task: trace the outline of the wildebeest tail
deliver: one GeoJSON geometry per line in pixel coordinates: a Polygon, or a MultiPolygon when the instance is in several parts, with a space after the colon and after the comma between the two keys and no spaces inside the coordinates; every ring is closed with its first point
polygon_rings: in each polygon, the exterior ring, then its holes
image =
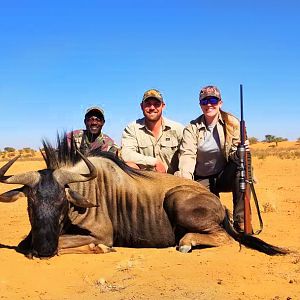
{"type": "Polygon", "coordinates": [[[284,255],[289,253],[291,252],[287,249],[286,249],[269,244],[258,238],[251,235],[246,234],[242,233],[238,233],[233,227],[231,222],[230,221],[230,214],[229,209],[225,208],[226,212],[225,217],[223,223],[224,228],[226,231],[230,236],[241,244],[249,248],[255,249],[268,255],[284,255]]]}

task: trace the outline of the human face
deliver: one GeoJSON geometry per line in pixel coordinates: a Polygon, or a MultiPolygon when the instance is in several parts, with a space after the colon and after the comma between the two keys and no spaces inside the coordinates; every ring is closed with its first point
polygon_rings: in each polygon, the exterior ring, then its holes
{"type": "Polygon", "coordinates": [[[103,117],[98,114],[90,114],[85,117],[85,122],[86,128],[89,133],[93,135],[98,135],[100,134],[105,121],[104,121],[103,117]]]}
{"type": "Polygon", "coordinates": [[[200,103],[200,106],[204,114],[206,121],[208,121],[210,123],[217,118],[218,115],[223,102],[220,100],[215,104],[211,104],[216,102],[214,100],[215,97],[207,97],[204,99],[208,100],[206,105],[200,103]],[[211,101],[209,100],[212,99],[211,101]]]}
{"type": "Polygon", "coordinates": [[[165,106],[165,104],[157,99],[155,98],[149,98],[147,99],[141,103],[141,108],[145,117],[147,121],[155,122],[160,120],[162,115],[162,112],[165,106]]]}

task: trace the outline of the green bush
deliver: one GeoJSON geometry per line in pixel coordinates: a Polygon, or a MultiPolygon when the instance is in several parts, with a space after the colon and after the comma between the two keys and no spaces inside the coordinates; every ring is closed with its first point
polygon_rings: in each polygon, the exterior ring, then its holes
{"type": "Polygon", "coordinates": [[[15,148],[11,147],[6,147],[5,146],[4,151],[9,152],[15,152],[15,148]]]}
{"type": "Polygon", "coordinates": [[[250,144],[255,144],[259,142],[259,140],[257,138],[253,137],[249,137],[248,139],[250,144]]]}

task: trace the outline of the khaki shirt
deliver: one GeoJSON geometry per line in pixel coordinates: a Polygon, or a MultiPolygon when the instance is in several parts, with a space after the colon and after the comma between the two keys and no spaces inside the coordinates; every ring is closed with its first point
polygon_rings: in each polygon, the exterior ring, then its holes
{"type": "Polygon", "coordinates": [[[144,118],[142,118],[130,123],[123,132],[121,144],[121,156],[124,161],[129,162],[134,162],[142,169],[155,170],[154,168],[158,157],[163,163],[168,173],[173,174],[178,168],[178,148],[182,138],[184,126],[176,122],[163,118],[163,125],[160,137],[156,140],[151,131],[147,129],[144,118]]]}
{"type": "MultiPolygon", "coordinates": [[[[179,153],[179,164],[178,171],[174,174],[177,176],[192,179],[194,178],[194,173],[196,164],[197,156],[197,152],[198,146],[203,141],[206,128],[204,115],[203,115],[194,120],[184,129],[182,142],[181,143],[179,153]]],[[[216,125],[220,140],[221,149],[227,162],[230,157],[234,161],[238,160],[237,153],[236,154],[237,147],[240,141],[240,124],[238,119],[234,116],[226,112],[220,111],[219,118],[216,125]]]]}

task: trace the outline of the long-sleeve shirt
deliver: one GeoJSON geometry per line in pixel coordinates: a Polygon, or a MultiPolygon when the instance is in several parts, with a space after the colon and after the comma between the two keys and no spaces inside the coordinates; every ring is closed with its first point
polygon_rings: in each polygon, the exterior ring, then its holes
{"type": "Polygon", "coordinates": [[[158,159],[162,161],[168,173],[174,174],[178,167],[178,148],[181,141],[184,126],[182,124],[163,118],[161,134],[158,139],[155,138],[150,130],[145,126],[145,118],[141,118],[131,123],[124,129],[121,144],[121,156],[125,162],[133,162],[139,166],[142,169],[154,170],[155,164],[157,163],[158,159]]]}
{"type": "MultiPolygon", "coordinates": [[[[205,138],[206,127],[205,122],[204,115],[202,115],[194,120],[184,129],[182,142],[181,143],[179,153],[179,165],[178,170],[175,175],[182,177],[193,179],[195,174],[198,175],[202,175],[200,170],[197,169],[197,158],[199,159],[201,153],[198,153],[200,146],[205,138]]],[[[228,113],[221,111],[216,125],[216,129],[218,133],[221,151],[226,161],[229,159],[236,160],[238,159],[236,150],[240,140],[240,128],[238,119],[234,116],[228,113]]]]}

